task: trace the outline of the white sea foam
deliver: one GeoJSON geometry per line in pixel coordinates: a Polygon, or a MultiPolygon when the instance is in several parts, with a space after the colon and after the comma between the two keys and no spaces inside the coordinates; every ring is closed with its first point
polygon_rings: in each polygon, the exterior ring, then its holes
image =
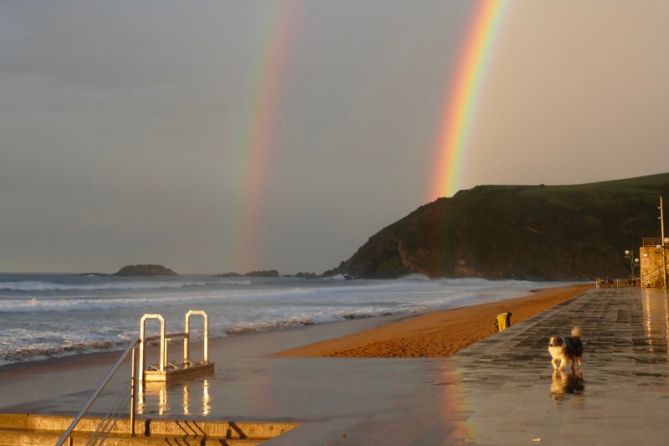
{"type": "Polygon", "coordinates": [[[396,280],[344,280],[340,278],[318,280],[298,279],[226,279],[197,276],[163,279],[128,280],[124,278],[39,275],[23,276],[0,275],[0,365],[5,364],[99,351],[119,349],[137,335],[139,317],[146,312],[159,312],[165,316],[169,330],[180,330],[184,313],[191,307],[208,311],[212,337],[311,325],[328,322],[418,312],[432,309],[469,305],[512,297],[549,284],[512,281],[488,281],[480,279],[450,279],[430,280],[422,276],[411,276],[396,280]]]}
{"type": "MultiPolygon", "coordinates": [[[[163,289],[193,287],[203,287],[208,285],[204,282],[145,281],[110,282],[92,283],[83,284],[77,283],[60,283],[45,281],[23,281],[21,282],[0,282],[0,291],[24,291],[33,292],[56,291],[72,291],[76,290],[83,291],[114,290],[140,290],[163,289]]],[[[240,282],[236,284],[244,284],[246,283],[240,282]]]]}
{"type": "Polygon", "coordinates": [[[429,281],[430,279],[427,275],[415,273],[416,274],[411,274],[400,277],[398,280],[413,281],[429,281]]]}

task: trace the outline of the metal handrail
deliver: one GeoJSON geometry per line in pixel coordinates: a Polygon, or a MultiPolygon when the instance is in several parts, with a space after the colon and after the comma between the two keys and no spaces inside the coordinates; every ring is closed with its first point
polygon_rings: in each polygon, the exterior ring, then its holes
{"type": "MultiPolygon", "coordinates": [[[[84,406],[73,420],[67,429],[57,441],[55,446],[63,446],[70,437],[77,425],[85,415],[99,396],[109,382],[123,363],[129,354],[132,353],[132,371],[131,376],[133,381],[135,380],[135,348],[140,342],[139,338],[128,346],[111,369],[84,406]]],[[[130,414],[131,434],[134,434],[134,403],[135,397],[134,392],[135,382],[132,382],[131,385],[131,407],[130,414]]]]}
{"type": "Polygon", "coordinates": [[[664,268],[660,266],[654,270],[647,273],[642,276],[643,279],[657,276],[661,274],[663,269],[664,268]]]}
{"type": "Polygon", "coordinates": [[[662,268],[661,267],[649,272],[641,276],[642,281],[646,281],[657,276],[661,273],[662,268]]]}
{"type": "Polygon", "coordinates": [[[620,279],[620,278],[613,279],[609,279],[595,278],[595,284],[596,288],[621,288],[636,287],[640,286],[640,279],[638,278],[631,279],[627,278],[620,279]]]}
{"type": "MultiPolygon", "coordinates": [[[[176,333],[165,333],[164,340],[169,341],[185,338],[189,336],[189,334],[185,332],[180,332],[176,333]]],[[[154,335],[156,336],[145,337],[144,339],[147,346],[152,345],[159,345],[158,343],[153,341],[159,341],[164,338],[160,335],[154,335]]]]}
{"type": "Polygon", "coordinates": [[[662,238],[660,237],[643,237],[642,240],[642,245],[645,246],[654,246],[661,245],[662,243],[662,238]]]}
{"type": "MultiPolygon", "coordinates": [[[[663,267],[658,267],[658,268],[645,274],[641,277],[642,284],[645,284],[657,279],[658,276],[663,273],[663,267]]],[[[667,271],[669,272],[669,264],[667,267],[667,271]]]]}
{"type": "Polygon", "coordinates": [[[192,316],[202,316],[204,325],[203,330],[203,359],[204,363],[208,363],[208,316],[206,312],[202,310],[189,310],[185,315],[184,320],[185,334],[183,342],[183,352],[184,363],[190,363],[190,355],[189,357],[190,349],[190,320],[192,316]]]}
{"type": "Polygon", "coordinates": [[[143,382],[144,378],[145,356],[146,332],[146,321],[151,319],[160,321],[160,346],[159,369],[162,373],[165,369],[165,366],[167,362],[167,352],[165,340],[165,320],[161,314],[144,314],[140,320],[139,359],[139,381],[143,382]]]}

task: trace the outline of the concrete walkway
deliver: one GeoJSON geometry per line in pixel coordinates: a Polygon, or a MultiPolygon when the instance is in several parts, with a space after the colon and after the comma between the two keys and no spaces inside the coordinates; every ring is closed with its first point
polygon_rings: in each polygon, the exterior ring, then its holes
{"type": "Polygon", "coordinates": [[[444,381],[443,386],[461,388],[459,412],[464,415],[461,438],[463,443],[506,445],[530,444],[613,445],[646,444],[664,445],[669,443],[669,367],[667,349],[669,337],[669,305],[666,293],[660,290],[614,289],[592,291],[468,349],[451,359],[458,372],[458,378],[444,381]],[[547,337],[552,334],[567,334],[572,326],[577,324],[583,327],[586,342],[583,381],[567,376],[552,376],[546,351],[547,337]]]}
{"type": "MultiPolygon", "coordinates": [[[[415,359],[296,359],[267,357],[265,353],[233,356],[217,352],[215,376],[145,394],[143,410],[145,417],[211,418],[233,420],[295,420],[302,423],[298,428],[265,444],[272,445],[418,445],[474,444],[489,445],[557,444],[588,445],[668,444],[669,428],[665,415],[669,412],[669,366],[667,348],[669,336],[669,302],[666,294],[657,290],[611,290],[591,291],[444,360],[415,359]],[[553,376],[547,351],[547,337],[553,334],[566,335],[575,324],[583,326],[586,349],[583,380],[565,375],[553,376]]],[[[83,400],[81,392],[2,408],[6,411],[74,412],[83,400]]],[[[254,339],[261,344],[263,334],[254,339]]]]}

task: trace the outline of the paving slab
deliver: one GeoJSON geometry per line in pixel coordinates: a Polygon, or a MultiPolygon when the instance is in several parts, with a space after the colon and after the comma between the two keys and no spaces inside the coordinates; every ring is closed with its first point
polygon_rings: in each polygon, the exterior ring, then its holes
{"type": "Polygon", "coordinates": [[[559,444],[566,441],[578,445],[667,444],[669,431],[666,419],[669,409],[669,368],[667,350],[669,335],[668,295],[662,290],[644,289],[609,289],[592,291],[511,328],[507,331],[468,348],[451,358],[451,364],[462,378],[463,403],[475,409],[467,419],[468,435],[459,442],[484,445],[559,444]],[[553,373],[546,348],[549,335],[568,335],[573,325],[580,325],[584,330],[585,349],[583,374],[553,373]]]}

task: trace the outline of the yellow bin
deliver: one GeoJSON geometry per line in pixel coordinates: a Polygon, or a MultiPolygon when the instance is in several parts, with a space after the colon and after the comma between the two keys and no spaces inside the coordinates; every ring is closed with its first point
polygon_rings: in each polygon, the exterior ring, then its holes
{"type": "Polygon", "coordinates": [[[504,331],[506,329],[511,326],[511,319],[512,313],[510,312],[505,312],[497,315],[496,318],[495,326],[496,326],[498,332],[504,331]]]}

